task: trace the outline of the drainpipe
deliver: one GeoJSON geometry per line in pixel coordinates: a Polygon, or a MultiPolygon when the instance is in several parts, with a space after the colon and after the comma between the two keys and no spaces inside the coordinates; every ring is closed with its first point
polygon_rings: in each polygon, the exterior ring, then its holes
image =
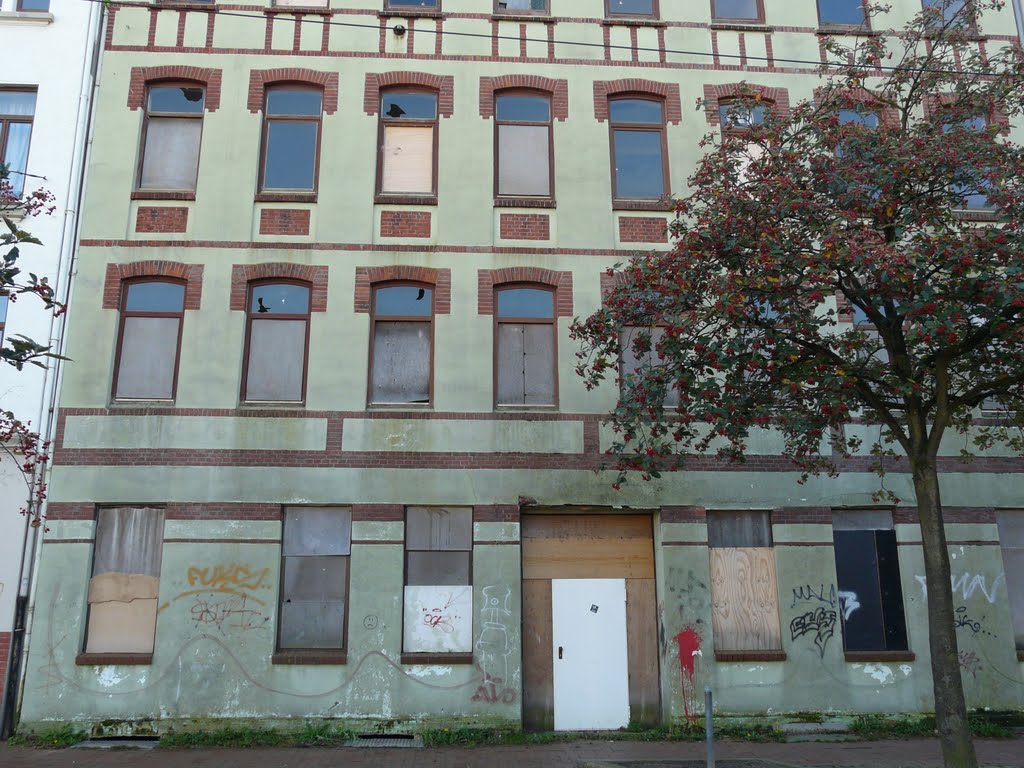
{"type": "Polygon", "coordinates": [[[1024,45],[1024,4],[1022,4],[1022,0],[1012,0],[1019,41],[1024,45]]]}
{"type": "MultiPolygon", "coordinates": [[[[90,145],[94,98],[98,80],[99,59],[103,41],[103,19],[106,12],[105,5],[95,4],[90,11],[86,38],[94,43],[86,46],[82,59],[79,104],[71,166],[68,170],[66,190],[78,196],[65,210],[55,281],[64,280],[60,299],[66,306],[70,300],[72,279],[75,272],[76,249],[84,190],[84,171],[90,145]]],[[[34,589],[38,566],[38,552],[42,542],[40,527],[26,526],[20,564],[20,579],[6,680],[6,688],[0,696],[0,739],[5,739],[13,733],[24,690],[24,683],[34,606],[34,589]]],[[[40,397],[40,436],[51,442],[55,439],[56,423],[56,404],[62,377],[61,360],[55,360],[47,368],[40,397]]],[[[51,317],[49,340],[58,355],[64,352],[67,312],[59,318],[51,317]]],[[[29,514],[46,511],[36,509],[34,499],[30,499],[29,514]]]]}

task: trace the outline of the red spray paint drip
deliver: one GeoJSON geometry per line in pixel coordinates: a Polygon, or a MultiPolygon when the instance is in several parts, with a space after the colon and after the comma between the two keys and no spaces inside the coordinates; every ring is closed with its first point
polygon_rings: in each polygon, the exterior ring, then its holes
{"type": "Polygon", "coordinates": [[[694,654],[700,650],[701,638],[700,634],[693,628],[687,628],[675,637],[679,650],[679,658],[681,667],[684,674],[692,680],[694,676],[695,662],[694,654]]]}

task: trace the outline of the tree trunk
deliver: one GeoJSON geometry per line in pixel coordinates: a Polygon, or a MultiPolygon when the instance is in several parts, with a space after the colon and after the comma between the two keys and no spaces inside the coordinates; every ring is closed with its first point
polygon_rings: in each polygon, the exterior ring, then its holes
{"type": "Polygon", "coordinates": [[[970,731],[959,663],[949,557],[944,528],[936,465],[933,457],[912,460],[913,476],[921,527],[927,596],[929,639],[937,727],[946,768],[977,768],[977,760],[970,731]]]}

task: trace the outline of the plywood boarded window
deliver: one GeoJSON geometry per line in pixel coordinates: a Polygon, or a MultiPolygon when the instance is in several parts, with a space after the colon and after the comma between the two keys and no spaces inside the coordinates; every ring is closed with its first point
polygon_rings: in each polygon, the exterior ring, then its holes
{"type": "Polygon", "coordinates": [[[556,353],[554,307],[554,291],[547,289],[514,286],[498,289],[496,299],[496,404],[501,405],[554,405],[556,401],[556,353]]]}
{"type": "Polygon", "coordinates": [[[304,400],[306,376],[306,358],[309,329],[309,287],[305,284],[279,282],[253,284],[250,289],[247,323],[248,327],[242,395],[244,401],[275,401],[298,402],[304,400]]]}
{"type": "Polygon", "coordinates": [[[139,190],[180,191],[192,191],[196,190],[205,96],[205,91],[202,86],[191,84],[162,84],[148,89],[144,124],[138,186],[139,190]]]}
{"type": "Polygon", "coordinates": [[[378,177],[378,193],[386,195],[436,195],[437,109],[437,96],[435,92],[390,90],[383,94],[380,113],[380,161],[378,177]]]}
{"type": "Polygon", "coordinates": [[[778,591],[769,513],[758,511],[723,512],[708,512],[707,518],[710,565],[714,646],[716,651],[744,652],[781,650],[781,638],[778,591]]]}
{"type": "Polygon", "coordinates": [[[997,512],[997,518],[1005,578],[1010,606],[1016,646],[1019,651],[1024,650],[1024,510],[1006,510],[997,512]]]}
{"type": "Polygon", "coordinates": [[[408,507],[406,513],[406,576],[405,581],[403,649],[406,653],[472,652],[472,508],[408,507]]]}
{"type": "Polygon", "coordinates": [[[125,283],[122,289],[121,317],[113,396],[118,399],[170,400],[174,398],[184,306],[185,284],[176,281],[142,280],[125,283]]]}
{"type": "Polygon", "coordinates": [[[88,626],[85,651],[89,653],[126,653],[149,654],[153,653],[158,599],[164,516],[163,509],[143,507],[100,508],[97,516],[94,558],[88,593],[88,626]]]}
{"type": "Polygon", "coordinates": [[[497,95],[495,104],[497,173],[496,196],[552,198],[551,125],[550,97],[535,92],[523,91],[508,91],[497,95]]]}
{"type": "MultiPolygon", "coordinates": [[[[623,390],[633,385],[656,369],[665,365],[665,361],[659,357],[657,349],[658,342],[665,336],[665,329],[660,327],[649,328],[637,327],[628,327],[623,329],[620,338],[621,375],[623,380],[623,390]]],[[[677,408],[679,404],[679,391],[671,381],[665,384],[663,404],[667,408],[677,408]]]]}
{"type": "Polygon", "coordinates": [[[881,651],[908,650],[908,644],[896,538],[891,513],[883,510],[851,510],[833,512],[833,533],[838,587],[842,605],[841,618],[845,651],[881,651]]]}
{"type": "Polygon", "coordinates": [[[290,507],[285,509],[282,551],[281,605],[278,636],[279,648],[293,650],[344,649],[351,535],[351,512],[349,508],[329,507],[290,507]]]}
{"type": "Polygon", "coordinates": [[[425,284],[387,284],[374,289],[373,319],[370,369],[371,373],[370,402],[376,404],[427,404],[431,401],[433,317],[433,288],[425,284]]]}

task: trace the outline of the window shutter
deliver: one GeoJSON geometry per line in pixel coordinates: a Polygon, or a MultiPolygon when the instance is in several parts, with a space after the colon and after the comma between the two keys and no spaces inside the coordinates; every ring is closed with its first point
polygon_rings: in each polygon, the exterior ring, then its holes
{"type": "Polygon", "coordinates": [[[306,320],[252,320],[246,384],[246,401],[298,401],[302,399],[302,386],[304,367],[306,328],[306,320]]]}
{"type": "Polygon", "coordinates": [[[148,120],[140,187],[147,189],[192,190],[196,189],[202,123],[201,119],[175,118],[154,118],[148,120]]]}
{"type": "Polygon", "coordinates": [[[139,399],[171,399],[173,395],[173,386],[180,322],[179,318],[127,317],[124,322],[116,392],[116,398],[139,399]]]}
{"type": "Polygon", "coordinates": [[[433,193],[433,126],[385,126],[383,154],[382,193],[402,193],[429,194],[433,193]]]}
{"type": "Polygon", "coordinates": [[[497,402],[501,404],[525,404],[525,386],[523,365],[524,345],[524,324],[502,323],[498,325],[497,338],[498,349],[497,356],[498,375],[497,380],[497,402]]]}
{"type": "Polygon", "coordinates": [[[499,156],[498,181],[498,195],[550,195],[549,134],[549,126],[499,125],[498,130],[499,156]]]}

